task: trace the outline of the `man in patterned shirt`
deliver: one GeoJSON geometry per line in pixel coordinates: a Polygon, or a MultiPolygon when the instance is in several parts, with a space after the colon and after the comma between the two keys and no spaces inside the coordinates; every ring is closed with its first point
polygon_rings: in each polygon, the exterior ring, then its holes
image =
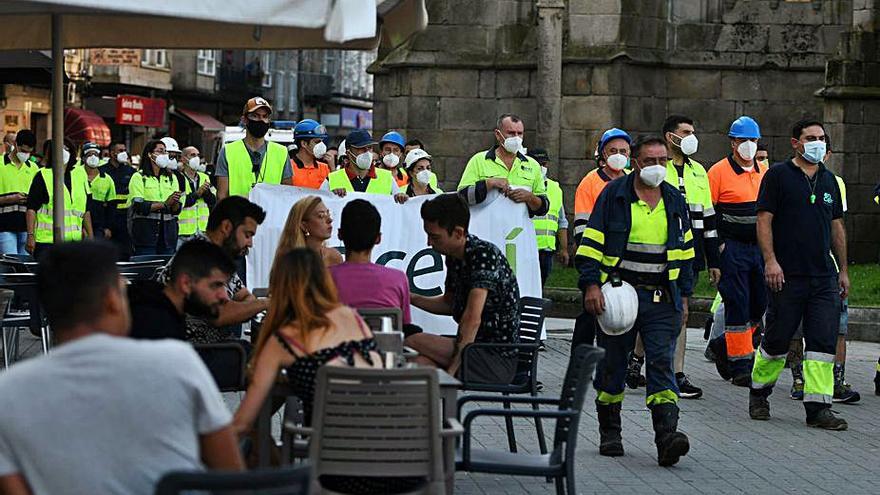
{"type": "MultiPolygon", "coordinates": [[[[222,248],[231,259],[246,255],[253,242],[253,238],[259,225],[264,221],[266,213],[261,207],[240,196],[230,196],[217,203],[209,216],[206,232],[197,234],[192,238],[210,242],[222,248]]],[[[268,308],[268,299],[258,299],[250,293],[238,274],[233,274],[227,284],[228,301],[220,307],[219,313],[213,320],[188,314],[186,324],[187,340],[196,343],[213,343],[240,336],[242,324],[268,308]]],[[[155,277],[158,282],[165,284],[167,270],[173,259],[166,266],[158,270],[155,277]]]]}
{"type": "MultiPolygon", "coordinates": [[[[422,205],[421,214],[430,247],[446,257],[447,271],[444,294],[432,297],[412,294],[411,304],[433,314],[450,315],[459,324],[455,339],[424,333],[415,334],[407,338],[406,344],[419,352],[418,362],[446,369],[452,375],[459,373],[463,349],[471,343],[517,343],[519,324],[519,290],[517,281],[505,257],[496,246],[468,233],[470,215],[467,204],[459,194],[442,194],[422,205]]],[[[474,348],[469,354],[469,366],[463,379],[470,382],[493,383],[509,383],[515,374],[517,359],[516,351],[500,351],[474,348]]]]}

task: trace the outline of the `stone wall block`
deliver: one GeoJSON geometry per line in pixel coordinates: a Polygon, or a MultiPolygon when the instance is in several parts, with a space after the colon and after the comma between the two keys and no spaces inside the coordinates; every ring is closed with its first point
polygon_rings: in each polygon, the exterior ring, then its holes
{"type": "Polygon", "coordinates": [[[770,52],[779,52],[788,54],[793,53],[824,53],[825,49],[819,36],[819,26],[796,24],[788,24],[784,25],[774,25],[770,27],[769,32],[768,48],[770,52]]]}
{"type": "Polygon", "coordinates": [[[762,100],[763,98],[761,91],[760,73],[753,71],[748,71],[733,70],[721,72],[721,98],[731,100],[762,100]]]}
{"type": "MultiPolygon", "coordinates": [[[[537,101],[533,98],[508,98],[497,100],[495,112],[493,119],[492,128],[494,128],[496,116],[506,113],[512,113],[517,115],[523,120],[525,129],[527,133],[525,140],[527,141],[526,147],[529,146],[528,141],[530,132],[532,138],[538,138],[534,133],[537,128],[537,101]]],[[[533,141],[530,145],[535,146],[537,145],[533,141]]],[[[537,146],[543,147],[539,143],[537,146]]]]}
{"type": "Polygon", "coordinates": [[[716,70],[685,70],[675,70],[665,71],[667,93],[668,97],[683,98],[706,99],[717,98],[721,96],[721,72],[716,70]]]}
{"type": "MultiPolygon", "coordinates": [[[[861,107],[864,123],[869,124],[880,124],[880,101],[876,100],[870,100],[861,102],[861,107]]],[[[826,103],[827,106],[830,103],[826,103]]]]}
{"type": "Polygon", "coordinates": [[[417,68],[410,71],[410,93],[415,96],[443,96],[466,97],[477,97],[479,93],[479,71],[466,69],[447,69],[417,68]]]}
{"type": "MultiPolygon", "coordinates": [[[[611,64],[607,65],[596,65],[592,67],[591,82],[591,93],[594,95],[610,95],[619,93],[618,84],[619,80],[620,66],[616,64],[611,64]]],[[[566,93],[563,87],[563,93],[566,93]]]]}
{"type": "Polygon", "coordinates": [[[387,114],[386,121],[386,128],[403,128],[407,127],[408,113],[410,98],[406,97],[394,97],[386,99],[386,110],[387,114]]]}
{"type": "Polygon", "coordinates": [[[715,51],[750,52],[762,52],[766,50],[769,37],[769,26],[756,24],[725,24],[722,29],[715,47],[715,51]]]}
{"type": "Polygon", "coordinates": [[[604,129],[616,125],[619,114],[620,97],[606,96],[562,96],[562,129],[604,129]]]}
{"type": "Polygon", "coordinates": [[[479,98],[495,98],[496,74],[496,70],[481,70],[479,73],[479,98]]]}
{"type": "MultiPolygon", "coordinates": [[[[557,177],[560,184],[564,184],[572,187],[570,194],[566,190],[566,196],[574,197],[574,192],[577,186],[586,174],[596,166],[594,160],[573,160],[565,159],[560,162],[560,168],[557,177]]],[[[573,212],[573,206],[572,208],[570,212],[573,212]]]]}
{"type": "Polygon", "coordinates": [[[408,127],[412,129],[422,129],[430,131],[438,128],[439,123],[440,97],[418,97],[414,96],[409,98],[409,108],[407,118],[408,127]]]}
{"type": "Polygon", "coordinates": [[[704,167],[707,170],[718,161],[725,157],[731,152],[730,143],[726,130],[722,133],[718,132],[709,132],[698,125],[695,125],[697,134],[699,139],[699,148],[695,157],[704,167]]]}
{"type": "Polygon", "coordinates": [[[730,124],[736,117],[734,110],[734,103],[731,101],[692,99],[670,98],[667,104],[667,112],[671,114],[683,114],[692,118],[695,122],[695,126],[703,132],[727,132],[730,124]]]}
{"type": "Polygon", "coordinates": [[[564,64],[562,70],[562,94],[575,96],[578,95],[587,95],[591,94],[592,67],[588,65],[578,64],[564,64]]]}
{"type": "Polygon", "coordinates": [[[569,0],[568,5],[569,14],[587,14],[591,15],[602,14],[617,14],[621,12],[621,0],[569,0]]]}
{"type": "Polygon", "coordinates": [[[499,71],[496,75],[496,82],[495,93],[497,98],[519,98],[529,96],[529,70],[505,70],[499,71]]]}
{"type": "Polygon", "coordinates": [[[551,157],[551,159],[559,158],[566,159],[585,159],[588,155],[592,156],[592,150],[588,150],[588,131],[578,130],[562,130],[560,137],[560,157],[551,157]]]}
{"type": "Polygon", "coordinates": [[[460,98],[442,97],[440,101],[440,129],[454,129],[481,130],[492,129],[495,124],[496,115],[495,100],[475,98],[460,98]]]}
{"type": "Polygon", "coordinates": [[[644,66],[632,66],[627,68],[622,79],[622,88],[618,89],[623,96],[650,96],[660,98],[666,96],[666,78],[663,70],[659,70],[656,68],[644,66]]]}
{"type": "Polygon", "coordinates": [[[683,51],[686,53],[693,51],[701,51],[716,46],[722,31],[723,26],[719,24],[683,24],[675,26],[675,49],[683,51]]]}
{"type": "Polygon", "coordinates": [[[623,114],[622,125],[634,138],[639,135],[648,134],[660,134],[663,123],[666,117],[666,100],[659,98],[631,97],[625,97],[623,105],[623,114]]]}
{"type": "Polygon", "coordinates": [[[621,17],[618,15],[580,15],[574,14],[569,16],[569,39],[573,44],[587,47],[613,45],[617,43],[621,27],[621,17]]]}
{"type": "MultiPolygon", "coordinates": [[[[858,178],[858,182],[864,185],[875,185],[880,183],[880,162],[880,157],[875,153],[871,154],[864,154],[860,155],[860,165],[858,178]]],[[[879,133],[875,133],[875,140],[880,138],[879,133]]]]}

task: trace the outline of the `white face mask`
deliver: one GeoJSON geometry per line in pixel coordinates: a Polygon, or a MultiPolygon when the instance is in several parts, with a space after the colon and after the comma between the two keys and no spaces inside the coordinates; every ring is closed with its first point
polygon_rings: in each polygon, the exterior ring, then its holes
{"type": "Polygon", "coordinates": [[[515,136],[505,138],[503,145],[504,149],[510,153],[514,153],[518,152],[522,148],[522,144],[523,140],[522,137],[515,136]]]}
{"type": "Polygon", "coordinates": [[[189,159],[187,163],[189,167],[193,170],[197,172],[205,172],[206,166],[201,163],[200,157],[194,156],[189,159]]]}
{"type": "Polygon", "coordinates": [[[86,158],[85,163],[86,165],[91,168],[98,168],[100,165],[100,160],[98,156],[94,155],[90,155],[86,158]]]}
{"type": "Polygon", "coordinates": [[[62,151],[62,160],[65,165],[69,162],[70,158],[70,154],[68,150],[64,149],[62,151]]]}
{"type": "Polygon", "coordinates": [[[698,149],[698,141],[697,137],[693,134],[686,136],[680,140],[679,146],[683,154],[688,156],[692,155],[696,153],[698,149]]]}
{"type": "Polygon", "coordinates": [[[646,185],[653,188],[658,186],[665,180],[667,172],[667,167],[663,165],[652,165],[642,168],[639,175],[642,182],[646,185]]]}
{"type": "Polygon", "coordinates": [[[431,176],[432,175],[430,170],[425,169],[421,171],[416,174],[416,181],[423,185],[429,185],[431,176]]]}
{"type": "Polygon", "coordinates": [[[619,171],[625,168],[629,160],[627,156],[617,153],[606,158],[606,163],[612,170],[619,171]]]}
{"type": "Polygon", "coordinates": [[[312,153],[315,159],[320,159],[325,155],[327,150],[327,145],[322,142],[318,142],[312,149],[312,153]]]}
{"type": "Polygon", "coordinates": [[[744,141],[738,145],[737,150],[738,154],[745,160],[752,160],[755,156],[757,152],[757,143],[753,141],[744,141]]]}
{"type": "Polygon", "coordinates": [[[176,162],[170,158],[167,154],[156,155],[155,161],[157,166],[162,169],[166,169],[176,170],[176,162]]]}
{"type": "Polygon", "coordinates": [[[116,156],[116,160],[120,163],[128,163],[129,161],[129,157],[127,152],[124,151],[119,153],[116,156]]]}
{"type": "Polygon", "coordinates": [[[372,165],[373,161],[373,157],[371,152],[366,152],[359,154],[356,158],[356,165],[359,169],[364,170],[368,170],[372,165]]]}
{"type": "Polygon", "coordinates": [[[392,169],[397,167],[399,163],[399,158],[396,154],[390,153],[383,157],[383,164],[387,167],[392,169]]]}
{"type": "Polygon", "coordinates": [[[26,162],[30,157],[30,153],[20,152],[16,152],[16,156],[21,163],[26,162]]]}

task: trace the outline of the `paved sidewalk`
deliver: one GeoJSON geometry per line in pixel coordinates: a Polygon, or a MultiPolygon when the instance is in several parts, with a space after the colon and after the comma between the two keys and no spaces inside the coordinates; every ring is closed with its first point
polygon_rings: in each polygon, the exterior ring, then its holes
{"type": "MultiPolygon", "coordinates": [[[[626,391],[623,416],[625,456],[620,458],[599,457],[597,425],[593,401],[596,392],[590,390],[581,423],[577,455],[577,493],[820,493],[877,494],[880,468],[880,397],[873,395],[874,366],[880,351],[880,344],[850,342],[847,378],[863,396],[859,404],[833,406],[850,424],[847,432],[828,432],[805,427],[802,403],[787,398],[791,380],[788,370],[784,371],[776,392],[771,398],[772,421],[766,422],[750,421],[747,411],[747,390],[724,382],[715,374],[714,366],[703,358],[702,330],[690,329],[686,369],[693,383],[705,389],[703,399],[681,401],[680,428],[690,436],[691,452],[674,468],[657,467],[650,416],[644,404],[644,389],[626,391]]],[[[545,383],[544,396],[558,396],[568,359],[570,331],[574,320],[550,319],[548,325],[547,351],[540,354],[539,377],[545,383]]],[[[532,494],[555,493],[554,485],[539,478],[461,474],[456,475],[456,494],[532,494]]],[[[507,443],[502,419],[480,419],[475,425],[475,447],[506,449],[507,443]]],[[[534,424],[522,420],[515,424],[520,451],[537,452],[534,424]]],[[[40,353],[39,341],[23,331],[21,345],[25,357],[40,353]]],[[[225,394],[226,403],[234,410],[239,400],[239,394],[225,394]]],[[[545,422],[545,430],[552,446],[553,422],[545,422]]]]}
{"type": "MultiPolygon", "coordinates": [[[[791,376],[786,369],[771,400],[771,422],[757,422],[749,419],[747,410],[748,390],[723,382],[703,356],[702,330],[690,329],[685,368],[693,383],[705,389],[702,400],[681,400],[680,429],[690,435],[691,453],[672,469],[657,466],[650,415],[645,405],[645,389],[626,391],[623,415],[624,458],[599,457],[597,423],[593,401],[596,392],[590,390],[580,426],[577,454],[577,493],[813,493],[844,492],[848,494],[877,493],[880,468],[880,397],[873,395],[874,368],[880,349],[880,344],[851,342],[846,377],[862,395],[862,401],[854,405],[835,405],[833,409],[849,422],[849,431],[829,432],[805,427],[802,403],[788,399],[791,376]]],[[[457,474],[456,493],[523,494],[556,493],[553,484],[537,478],[461,474],[457,474]]],[[[544,396],[555,396],[559,390],[569,355],[569,335],[559,335],[567,320],[548,321],[549,338],[539,365],[540,379],[545,383],[544,396]]],[[[503,421],[486,420],[477,433],[478,442],[491,448],[506,449],[503,421]]],[[[516,427],[521,450],[537,451],[533,424],[524,422],[516,427]]],[[[553,433],[552,425],[546,425],[544,430],[553,433]]]]}

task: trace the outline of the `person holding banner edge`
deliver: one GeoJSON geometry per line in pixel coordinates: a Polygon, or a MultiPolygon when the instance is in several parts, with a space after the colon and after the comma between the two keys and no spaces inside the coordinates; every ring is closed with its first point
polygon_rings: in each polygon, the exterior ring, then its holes
{"type": "Polygon", "coordinates": [[[392,195],[399,204],[408,201],[408,196],[401,191],[391,172],[382,168],[376,167],[374,163],[373,148],[376,144],[368,130],[358,129],[350,132],[345,141],[348,162],[345,168],[330,173],[322,185],[321,190],[332,192],[338,196],[343,197],[349,192],[361,192],[375,194],[392,195]]]}

